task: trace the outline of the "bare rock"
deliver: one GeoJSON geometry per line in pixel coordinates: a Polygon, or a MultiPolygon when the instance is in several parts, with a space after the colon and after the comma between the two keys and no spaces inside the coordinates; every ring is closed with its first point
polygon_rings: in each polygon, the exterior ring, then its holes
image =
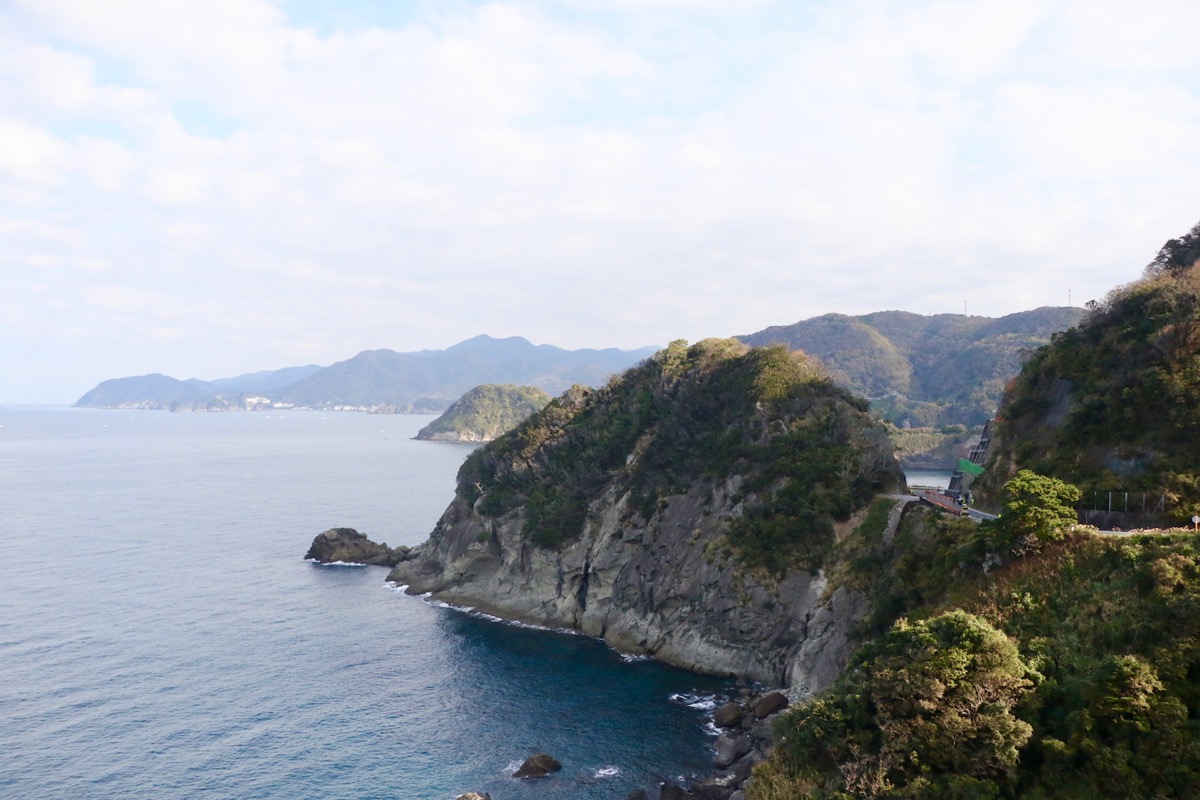
{"type": "Polygon", "coordinates": [[[763,695],[752,703],[751,708],[754,714],[757,719],[762,719],[775,712],[784,708],[788,705],[788,699],[782,692],[774,691],[763,695]]]}
{"type": "Polygon", "coordinates": [[[729,728],[738,726],[742,721],[745,714],[745,710],[741,704],[732,701],[722,705],[714,712],[713,719],[715,725],[722,728],[729,728]]]}
{"type": "Polygon", "coordinates": [[[340,562],[382,566],[394,566],[410,557],[409,547],[402,546],[392,549],[384,543],[375,543],[365,535],[352,528],[332,528],[317,535],[304,558],[324,563],[340,562]]]}
{"type": "Polygon", "coordinates": [[[714,765],[720,769],[728,768],[741,758],[749,753],[753,748],[753,741],[747,734],[734,737],[727,734],[721,734],[714,745],[716,753],[714,757],[714,765]]]}
{"type": "Polygon", "coordinates": [[[538,753],[526,759],[519,769],[513,773],[513,777],[520,778],[538,778],[545,777],[554,772],[561,770],[562,764],[547,753],[538,753]]]}
{"type": "Polygon", "coordinates": [[[479,793],[472,791],[459,796],[456,800],[491,800],[490,794],[486,793],[479,793]]]}
{"type": "Polygon", "coordinates": [[[664,784],[660,791],[659,800],[685,800],[686,794],[682,788],[673,784],[664,784]]]}
{"type": "Polygon", "coordinates": [[[688,796],[700,798],[704,800],[726,800],[740,784],[736,777],[733,773],[719,773],[708,777],[692,785],[688,796]]]}
{"type": "Polygon", "coordinates": [[[731,770],[736,785],[743,785],[748,779],[752,771],[753,767],[764,760],[766,757],[757,750],[751,750],[748,754],[739,759],[733,766],[731,770]]]}

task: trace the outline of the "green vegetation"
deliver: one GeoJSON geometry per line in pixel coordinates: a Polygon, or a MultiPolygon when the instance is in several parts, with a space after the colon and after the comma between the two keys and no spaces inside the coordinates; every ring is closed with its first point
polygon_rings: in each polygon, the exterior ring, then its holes
{"type": "Polygon", "coordinates": [[[1055,335],[1051,343],[1037,351],[1013,383],[1001,410],[988,474],[977,487],[994,495],[1019,466],[1075,483],[1087,494],[1113,490],[1143,492],[1166,500],[1166,515],[1180,521],[1200,511],[1200,464],[1196,458],[1200,432],[1200,310],[1200,268],[1193,256],[1200,237],[1199,226],[1181,240],[1170,241],[1139,281],[1113,291],[1102,303],[1095,304],[1079,326],[1055,335]]]}
{"type": "Polygon", "coordinates": [[[819,358],[839,383],[871,399],[873,411],[878,417],[900,426],[926,427],[959,424],[969,427],[980,425],[994,414],[1008,381],[1018,372],[1026,351],[1048,343],[1052,334],[1072,326],[1083,314],[1076,308],[1041,308],[996,319],[952,314],[928,316],[898,311],[887,311],[853,317],[832,313],[790,325],[773,327],[739,338],[752,345],[782,344],[819,358]]]}
{"type": "Polygon", "coordinates": [[[1032,726],[1015,714],[1017,705],[1030,693],[1038,677],[1007,636],[979,617],[957,609],[913,624],[901,619],[888,633],[863,647],[840,681],[820,698],[802,705],[786,719],[787,734],[764,773],[774,772],[774,791],[763,795],[753,781],[749,796],[757,800],[810,797],[979,798],[996,797],[999,786],[1010,781],[1021,749],[1031,738],[1032,726]]]}
{"type": "Polygon", "coordinates": [[[1075,525],[1080,489],[1130,489],[1165,494],[1176,518],[1200,511],[1200,465],[1194,464],[1200,430],[1200,233],[1199,224],[1185,236],[1167,243],[1139,281],[1114,291],[1076,327],[1058,334],[1032,357],[1005,395],[987,474],[974,486],[1004,505],[999,521],[979,526],[925,509],[910,509],[890,542],[865,523],[833,553],[829,573],[872,598],[872,611],[860,626],[865,643],[842,678],[829,691],[791,711],[780,723],[781,743],[747,788],[751,800],[879,798],[981,798],[1036,800],[1191,798],[1200,782],[1200,534],[1177,532],[1123,536],[1100,534],[1075,525]]]}
{"type": "MultiPolygon", "coordinates": [[[[1189,798],[1200,776],[1200,535],[1182,533],[1111,536],[1076,529],[1018,557],[999,559],[989,531],[927,509],[909,509],[893,541],[887,542],[867,523],[837,548],[830,569],[874,599],[873,613],[863,623],[864,645],[843,677],[829,691],[795,709],[779,724],[785,740],[756,772],[748,796],[754,800],[793,798],[1003,798],[1083,800],[1093,798],[1189,798]]],[[[1064,499],[1062,488],[1037,476],[1018,481],[1012,491],[1031,484],[1049,507],[1064,499]]]]}
{"type": "Polygon", "coordinates": [[[746,566],[778,574],[796,566],[815,569],[834,544],[833,522],[847,517],[881,492],[903,482],[884,431],[868,417],[866,404],[835,385],[815,363],[782,347],[750,348],[736,341],[710,339],[691,346],[678,341],[597,391],[574,388],[508,434],[469,456],[459,474],[459,492],[487,516],[500,516],[522,508],[529,537],[538,547],[557,548],[575,540],[582,531],[590,501],[609,489],[630,493],[633,512],[647,522],[671,495],[685,492],[697,484],[723,482],[730,476],[742,476],[743,516],[729,524],[727,546],[746,566]]]}
{"type": "Polygon", "coordinates": [[[1003,487],[1004,506],[999,519],[986,528],[992,532],[991,541],[998,549],[1020,555],[1038,547],[1042,543],[1062,540],[1067,530],[1077,525],[1078,517],[1075,508],[1081,494],[1078,488],[1055,478],[1040,475],[1030,470],[1021,470],[1003,487]]]}
{"type": "Polygon", "coordinates": [[[551,399],[546,393],[534,387],[525,386],[486,384],[472,389],[455,402],[438,418],[418,432],[416,439],[441,439],[476,442],[489,441],[512,429],[531,415],[545,407],[551,399]]]}

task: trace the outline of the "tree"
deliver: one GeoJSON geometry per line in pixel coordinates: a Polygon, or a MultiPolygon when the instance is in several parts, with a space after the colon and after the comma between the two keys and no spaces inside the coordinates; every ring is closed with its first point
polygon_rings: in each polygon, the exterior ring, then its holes
{"type": "Polygon", "coordinates": [[[782,747],[796,777],[823,786],[816,797],[994,798],[1009,781],[1020,750],[1032,735],[1032,727],[1013,713],[1017,703],[1033,688],[1036,675],[1023,660],[1014,642],[984,620],[959,609],[914,624],[901,619],[888,634],[864,646],[851,669],[828,694],[797,709],[790,718],[782,747]]]}
{"type": "Polygon", "coordinates": [[[1176,274],[1185,272],[1200,260],[1200,223],[1196,223],[1184,236],[1177,239],[1172,239],[1165,243],[1153,261],[1146,267],[1147,276],[1155,277],[1165,274],[1176,274]]]}
{"type": "Polygon", "coordinates": [[[1078,522],[1075,507],[1082,493],[1075,485],[1025,469],[1018,472],[1003,488],[1004,507],[999,519],[993,526],[993,543],[1009,548],[1018,556],[1036,547],[1041,543],[1061,540],[1067,529],[1078,522]]]}

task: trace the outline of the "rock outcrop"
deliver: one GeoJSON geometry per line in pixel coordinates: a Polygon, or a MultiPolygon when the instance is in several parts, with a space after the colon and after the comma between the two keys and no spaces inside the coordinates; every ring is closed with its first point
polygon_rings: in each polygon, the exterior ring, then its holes
{"type": "Polygon", "coordinates": [[[530,779],[545,777],[562,769],[561,763],[552,756],[546,753],[538,753],[527,758],[517,770],[513,773],[513,777],[530,779]]]}
{"type": "Polygon", "coordinates": [[[410,548],[403,546],[390,548],[384,543],[375,543],[365,535],[352,528],[332,528],[317,535],[304,558],[323,563],[346,563],[393,567],[410,557],[410,548]]]}
{"type": "Polygon", "coordinates": [[[417,594],[421,592],[503,617],[582,631],[626,652],[645,654],[697,672],[740,676],[809,693],[830,684],[840,673],[852,648],[851,627],[870,607],[866,595],[831,581],[821,563],[851,514],[877,494],[904,484],[886,436],[866,413],[866,404],[837,389],[813,364],[779,349],[750,351],[734,342],[704,342],[689,349],[676,344],[599,392],[569,392],[509,435],[473,454],[460,472],[458,492],[429,539],[388,576],[417,594]]]}
{"type": "Polygon", "coordinates": [[[840,673],[851,651],[850,629],[869,607],[868,597],[854,590],[832,586],[822,573],[795,572],[772,584],[710,554],[724,534],[724,521],[733,515],[739,480],[733,479],[714,493],[707,505],[705,488],[672,497],[649,524],[629,525],[627,495],[607,494],[591,507],[597,518],[588,522],[582,538],[559,553],[532,547],[524,533],[521,513],[504,520],[481,519],[461,497],[443,514],[434,539],[414,552],[416,557],[397,566],[388,579],[407,586],[410,593],[430,592],[446,602],[471,606],[502,617],[555,627],[576,629],[625,652],[653,655],[660,660],[699,672],[743,677],[775,685],[801,685],[812,692],[831,683],[840,673]]]}

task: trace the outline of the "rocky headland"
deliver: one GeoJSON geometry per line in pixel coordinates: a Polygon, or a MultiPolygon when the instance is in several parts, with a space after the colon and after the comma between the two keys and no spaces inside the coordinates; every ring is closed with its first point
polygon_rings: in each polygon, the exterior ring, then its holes
{"type": "Polygon", "coordinates": [[[783,348],[749,348],[731,340],[708,340],[692,346],[677,342],[600,390],[573,389],[506,436],[472,454],[459,472],[456,496],[428,540],[392,571],[388,579],[421,593],[511,619],[579,630],[626,652],[652,655],[663,661],[700,672],[736,676],[810,693],[829,685],[841,672],[853,646],[852,628],[871,606],[865,593],[832,579],[823,565],[839,539],[851,534],[874,496],[902,488],[904,481],[885,431],[867,414],[867,404],[836,386],[816,364],[783,348]]]}

